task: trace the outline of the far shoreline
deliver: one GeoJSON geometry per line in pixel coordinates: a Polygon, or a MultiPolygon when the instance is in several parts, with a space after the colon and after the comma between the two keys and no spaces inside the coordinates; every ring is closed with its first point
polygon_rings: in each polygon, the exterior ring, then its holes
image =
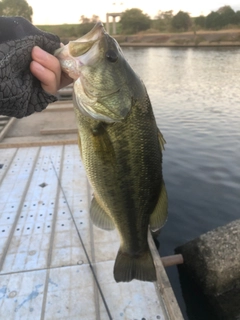
{"type": "Polygon", "coordinates": [[[206,31],[185,32],[181,33],[151,33],[153,34],[143,32],[138,34],[132,35],[112,35],[118,42],[120,46],[125,47],[131,46],[134,47],[195,47],[240,47],[240,30],[236,29],[233,30],[229,29],[230,30],[210,31],[212,32],[206,31]]]}

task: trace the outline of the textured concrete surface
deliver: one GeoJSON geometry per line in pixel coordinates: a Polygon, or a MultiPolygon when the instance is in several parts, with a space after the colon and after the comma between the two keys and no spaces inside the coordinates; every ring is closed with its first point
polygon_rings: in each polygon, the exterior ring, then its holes
{"type": "Polygon", "coordinates": [[[226,226],[220,227],[203,235],[196,239],[176,249],[176,251],[183,254],[185,265],[191,275],[192,274],[205,293],[218,295],[237,287],[238,285],[240,289],[240,220],[236,220],[226,226]]]}
{"type": "Polygon", "coordinates": [[[222,227],[220,227],[201,236],[175,249],[177,253],[182,253],[184,260],[184,267],[188,273],[200,287],[209,300],[218,315],[219,319],[230,320],[240,319],[240,220],[236,220],[222,227]]]}

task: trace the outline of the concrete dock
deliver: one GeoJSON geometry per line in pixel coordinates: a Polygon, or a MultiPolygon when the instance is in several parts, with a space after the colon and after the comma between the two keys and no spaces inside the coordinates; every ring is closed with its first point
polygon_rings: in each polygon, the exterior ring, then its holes
{"type": "Polygon", "coordinates": [[[116,283],[113,277],[113,265],[119,246],[117,231],[104,231],[93,226],[88,214],[91,197],[91,192],[80,157],[77,142],[76,126],[71,103],[61,102],[48,107],[46,111],[20,120],[15,120],[2,138],[0,145],[0,319],[31,319],[37,320],[72,319],[91,320],[97,319],[156,320],[179,320],[183,319],[175,297],[158,253],[149,235],[149,240],[159,279],[155,283],[143,282],[135,280],[129,283],[116,283]]]}

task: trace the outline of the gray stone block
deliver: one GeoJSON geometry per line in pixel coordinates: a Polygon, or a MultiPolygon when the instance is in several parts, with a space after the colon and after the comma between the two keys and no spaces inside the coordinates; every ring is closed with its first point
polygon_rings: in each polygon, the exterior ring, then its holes
{"type": "Polygon", "coordinates": [[[176,247],[176,252],[182,254],[184,259],[184,267],[189,274],[199,286],[207,297],[210,303],[213,307],[220,320],[227,320],[240,319],[240,220],[236,220],[222,227],[220,227],[201,236],[177,248],[176,247]]]}
{"type": "Polygon", "coordinates": [[[176,249],[176,253],[182,253],[184,260],[184,264],[188,272],[191,274],[202,289],[205,294],[212,295],[219,295],[230,290],[238,288],[240,289],[240,220],[236,220],[223,227],[220,227],[203,235],[196,239],[187,243],[176,249]]]}

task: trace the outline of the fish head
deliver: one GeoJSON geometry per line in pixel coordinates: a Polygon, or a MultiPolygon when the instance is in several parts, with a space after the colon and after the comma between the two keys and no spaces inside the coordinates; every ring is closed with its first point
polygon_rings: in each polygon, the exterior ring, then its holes
{"type": "Polygon", "coordinates": [[[96,120],[104,121],[108,123],[117,122],[124,120],[131,109],[132,101],[132,95],[131,88],[135,75],[133,71],[125,59],[121,49],[117,41],[108,34],[105,30],[102,23],[98,22],[91,31],[82,37],[74,41],[70,41],[67,45],[62,47],[55,52],[55,56],[59,59],[62,69],[65,72],[74,79],[74,98],[75,104],[82,113],[96,120]]]}

